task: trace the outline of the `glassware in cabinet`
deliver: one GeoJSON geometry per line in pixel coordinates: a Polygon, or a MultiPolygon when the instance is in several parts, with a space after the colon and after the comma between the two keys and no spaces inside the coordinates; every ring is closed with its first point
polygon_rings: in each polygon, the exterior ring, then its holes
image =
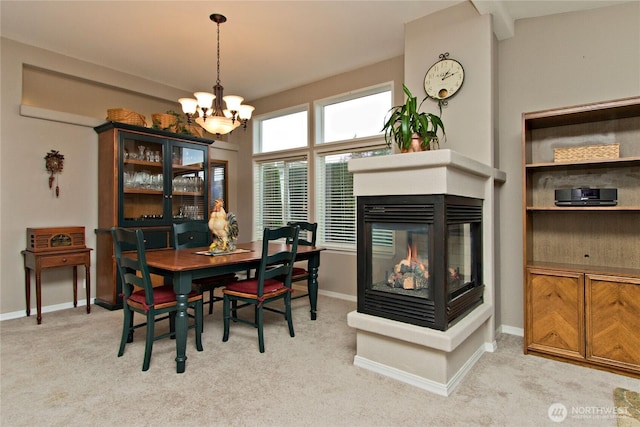
{"type": "Polygon", "coordinates": [[[171,215],[174,220],[204,220],[206,215],[206,196],[207,192],[206,185],[206,152],[199,148],[191,147],[176,143],[171,148],[171,176],[172,208],[171,215]]]}

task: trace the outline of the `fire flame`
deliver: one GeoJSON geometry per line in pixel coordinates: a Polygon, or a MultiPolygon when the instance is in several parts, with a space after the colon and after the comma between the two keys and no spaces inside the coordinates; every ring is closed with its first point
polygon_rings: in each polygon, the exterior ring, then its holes
{"type": "Polygon", "coordinates": [[[418,256],[417,244],[413,243],[407,247],[407,257],[402,259],[395,265],[393,271],[388,276],[387,283],[390,287],[395,288],[412,289],[416,290],[428,288],[428,281],[429,277],[428,268],[428,259],[420,260],[418,256]]]}
{"type": "Polygon", "coordinates": [[[407,251],[407,258],[405,259],[406,263],[405,264],[410,266],[410,267],[415,269],[416,267],[425,273],[427,271],[427,267],[418,257],[417,243],[413,243],[413,246],[408,246],[407,251]]]}

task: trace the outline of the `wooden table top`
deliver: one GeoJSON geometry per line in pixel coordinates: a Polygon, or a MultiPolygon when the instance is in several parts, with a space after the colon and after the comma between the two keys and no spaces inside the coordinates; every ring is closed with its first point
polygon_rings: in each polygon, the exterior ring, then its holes
{"type": "MultiPolygon", "coordinates": [[[[151,250],[146,252],[147,264],[152,267],[175,272],[182,271],[203,269],[218,266],[233,264],[251,264],[261,259],[262,253],[262,241],[236,244],[238,249],[243,249],[248,250],[247,252],[210,256],[199,254],[196,252],[208,251],[208,247],[182,249],[176,250],[172,248],[159,250],[151,250]]],[[[318,253],[325,249],[320,247],[298,246],[296,260],[305,259],[318,253]]],[[[269,243],[269,253],[285,250],[289,246],[283,243],[269,243]]]]}

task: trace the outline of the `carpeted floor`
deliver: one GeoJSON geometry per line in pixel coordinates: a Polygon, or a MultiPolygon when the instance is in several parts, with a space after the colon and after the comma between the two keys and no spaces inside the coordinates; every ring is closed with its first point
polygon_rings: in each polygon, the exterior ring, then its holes
{"type": "Polygon", "coordinates": [[[640,380],[523,354],[521,337],[502,334],[497,339],[496,353],[485,353],[451,396],[442,397],[353,366],[356,342],[355,331],[347,326],[346,314],[355,309],[355,303],[320,296],[318,320],[309,321],[307,300],[294,300],[295,338],[289,337],[285,321],[271,312],[265,315],[265,354],[258,353],[256,330],[244,324],[232,324],[229,342],[223,343],[219,304],[213,316],[206,316],[203,338],[204,351],[196,353],[191,330],[187,350],[188,357],[186,373],[175,374],[175,343],[170,340],[156,341],[149,371],[141,372],[144,329],[137,332],[136,341],[128,345],[123,358],[116,357],[123,315],[121,311],[111,312],[96,306],[88,316],[84,307],[43,314],[43,325],[36,325],[35,316],[0,322],[0,425],[5,426],[157,426],[303,426],[553,426],[551,410],[562,404],[566,411],[562,426],[617,426],[611,390],[617,387],[640,391],[640,380]]]}

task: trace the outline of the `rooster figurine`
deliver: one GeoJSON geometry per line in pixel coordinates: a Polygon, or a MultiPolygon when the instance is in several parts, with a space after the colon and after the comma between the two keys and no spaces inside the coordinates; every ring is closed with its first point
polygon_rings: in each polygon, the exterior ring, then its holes
{"type": "Polygon", "coordinates": [[[235,244],[234,243],[239,233],[238,223],[235,215],[230,212],[227,214],[224,208],[224,203],[222,199],[217,199],[214,203],[214,207],[208,222],[208,226],[214,237],[213,242],[209,248],[211,252],[225,252],[235,250],[235,244]]]}

